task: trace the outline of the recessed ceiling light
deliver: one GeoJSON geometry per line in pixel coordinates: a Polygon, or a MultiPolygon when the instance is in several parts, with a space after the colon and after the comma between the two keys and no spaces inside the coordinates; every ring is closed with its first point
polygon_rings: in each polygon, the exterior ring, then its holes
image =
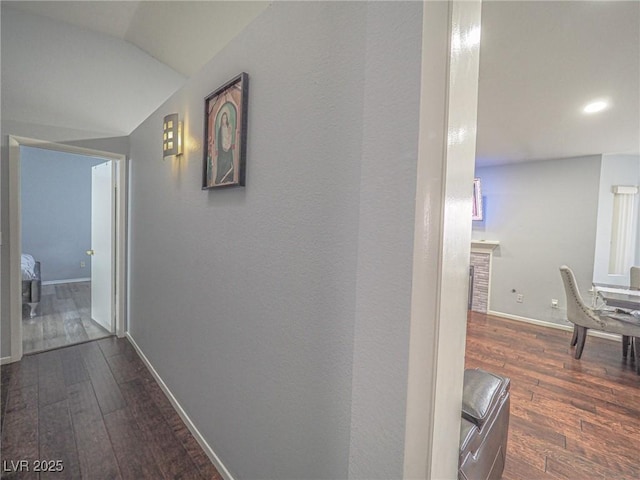
{"type": "Polygon", "coordinates": [[[591,114],[596,113],[602,111],[608,107],[608,102],[601,100],[597,100],[599,101],[595,101],[588,104],[583,108],[583,112],[587,114],[591,114]]]}

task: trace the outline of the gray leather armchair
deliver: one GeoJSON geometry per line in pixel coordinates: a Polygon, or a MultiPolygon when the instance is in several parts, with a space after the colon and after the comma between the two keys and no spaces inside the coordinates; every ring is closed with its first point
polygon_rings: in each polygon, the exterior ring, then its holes
{"type": "Polygon", "coordinates": [[[492,480],[501,478],[504,469],[506,457],[510,406],[510,379],[479,369],[467,369],[464,374],[462,418],[460,433],[460,449],[458,480],[492,480]]]}

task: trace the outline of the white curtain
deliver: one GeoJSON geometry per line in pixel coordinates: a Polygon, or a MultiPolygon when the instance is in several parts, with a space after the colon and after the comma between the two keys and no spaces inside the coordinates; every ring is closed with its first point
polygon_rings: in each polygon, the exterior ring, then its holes
{"type": "Polygon", "coordinates": [[[634,213],[635,196],[638,192],[638,187],[632,186],[614,186],[612,189],[614,196],[611,239],[609,265],[608,273],[612,275],[623,275],[627,273],[634,262],[635,250],[634,213]]]}

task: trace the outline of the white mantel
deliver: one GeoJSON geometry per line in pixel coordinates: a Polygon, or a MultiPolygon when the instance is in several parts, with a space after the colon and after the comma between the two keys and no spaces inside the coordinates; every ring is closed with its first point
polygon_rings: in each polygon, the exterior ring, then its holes
{"type": "Polygon", "coordinates": [[[500,245],[500,241],[490,240],[471,240],[471,252],[480,253],[487,253],[491,254],[495,248],[500,245]]]}

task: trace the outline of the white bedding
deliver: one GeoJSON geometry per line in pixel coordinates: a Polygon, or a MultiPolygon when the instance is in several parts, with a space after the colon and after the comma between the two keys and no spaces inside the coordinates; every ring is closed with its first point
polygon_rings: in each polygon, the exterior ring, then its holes
{"type": "Polygon", "coordinates": [[[21,254],[21,262],[22,280],[31,280],[36,278],[35,269],[35,259],[31,255],[27,254],[21,254]]]}

